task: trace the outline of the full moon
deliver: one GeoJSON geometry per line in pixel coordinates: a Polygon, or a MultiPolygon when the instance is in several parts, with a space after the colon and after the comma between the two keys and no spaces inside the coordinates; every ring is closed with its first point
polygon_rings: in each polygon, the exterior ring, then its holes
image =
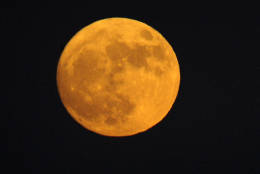
{"type": "Polygon", "coordinates": [[[121,137],[134,135],[145,131],[151,128],[162,120],[168,113],[172,107],[178,93],[180,81],[180,72],[177,58],[171,46],[161,34],[150,26],[144,23],[132,19],[115,17],[96,21],[78,31],[66,45],[59,59],[57,70],[57,85],[59,94],[62,102],[68,112],[76,122],[88,130],[106,136],[121,137]]]}

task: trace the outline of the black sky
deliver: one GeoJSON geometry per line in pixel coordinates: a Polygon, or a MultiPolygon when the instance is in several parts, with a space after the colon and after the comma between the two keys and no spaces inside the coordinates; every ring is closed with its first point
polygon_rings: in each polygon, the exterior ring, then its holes
{"type": "Polygon", "coordinates": [[[15,11],[15,25],[20,29],[15,31],[16,41],[16,77],[15,94],[16,100],[15,109],[11,111],[8,122],[8,150],[13,157],[20,161],[21,166],[30,173],[93,173],[89,170],[94,170],[98,173],[113,173],[118,170],[124,173],[139,171],[153,171],[160,173],[260,173],[260,146],[259,142],[260,134],[260,66],[259,62],[260,30],[260,23],[253,22],[232,24],[232,21],[223,23],[212,21],[204,17],[180,23],[175,22],[162,14],[126,14],[97,13],[87,10],[41,10],[19,10],[15,11]],[[59,57],[65,45],[76,32],[85,26],[99,19],[116,16],[132,18],[144,22],[158,30],[168,41],[172,46],[178,58],[181,74],[181,81],[179,93],[172,109],[164,120],[148,131],[131,137],[119,138],[108,138],[86,130],[73,120],[64,108],[58,95],[56,83],[56,70],[59,57]]]}

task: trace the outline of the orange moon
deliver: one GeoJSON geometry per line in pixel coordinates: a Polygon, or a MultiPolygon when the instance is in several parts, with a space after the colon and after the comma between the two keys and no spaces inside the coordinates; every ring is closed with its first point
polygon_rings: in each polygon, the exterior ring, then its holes
{"type": "Polygon", "coordinates": [[[156,30],[144,23],[132,19],[115,17],[99,20],[85,27],[75,34],[65,47],[60,57],[57,69],[57,85],[59,94],[62,102],[69,114],[81,125],[86,129],[105,136],[111,136],[116,137],[129,136],[146,131],[161,121],[167,114],[171,108],[175,100],[178,93],[180,82],[180,72],[177,58],[171,46],[163,36],[156,30]]]}

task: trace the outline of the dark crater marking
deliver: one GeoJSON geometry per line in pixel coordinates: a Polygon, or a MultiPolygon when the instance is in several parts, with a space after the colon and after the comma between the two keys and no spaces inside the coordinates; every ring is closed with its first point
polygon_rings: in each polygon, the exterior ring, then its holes
{"type": "Polygon", "coordinates": [[[60,83],[65,85],[63,89],[64,90],[63,97],[64,103],[72,108],[78,114],[84,118],[89,121],[95,121],[98,117],[103,116],[107,117],[105,122],[110,125],[114,124],[118,121],[123,121],[127,120],[127,116],[135,110],[135,104],[130,102],[129,98],[125,95],[116,93],[115,90],[117,86],[124,82],[120,80],[115,80],[113,76],[121,71],[116,68],[112,69],[115,70],[111,73],[109,78],[105,87],[105,91],[100,91],[100,93],[90,91],[84,84],[83,82],[88,82],[86,83],[92,84],[99,83],[96,81],[104,75],[105,69],[97,68],[99,56],[95,51],[91,50],[87,50],[80,53],[78,59],[73,63],[74,69],[73,76],[69,75],[66,71],[61,80],[63,81],[60,83]],[[93,101],[87,101],[85,98],[87,93],[93,101]],[[72,84],[75,90],[71,90],[72,84]]]}

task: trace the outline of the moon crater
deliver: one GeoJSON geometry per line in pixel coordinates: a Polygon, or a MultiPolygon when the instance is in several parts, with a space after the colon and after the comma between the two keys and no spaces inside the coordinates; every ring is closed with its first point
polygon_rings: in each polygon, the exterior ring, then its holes
{"type": "Polygon", "coordinates": [[[142,35],[140,36],[147,40],[152,40],[153,38],[152,34],[147,30],[142,30],[140,34],[142,35]]]}

